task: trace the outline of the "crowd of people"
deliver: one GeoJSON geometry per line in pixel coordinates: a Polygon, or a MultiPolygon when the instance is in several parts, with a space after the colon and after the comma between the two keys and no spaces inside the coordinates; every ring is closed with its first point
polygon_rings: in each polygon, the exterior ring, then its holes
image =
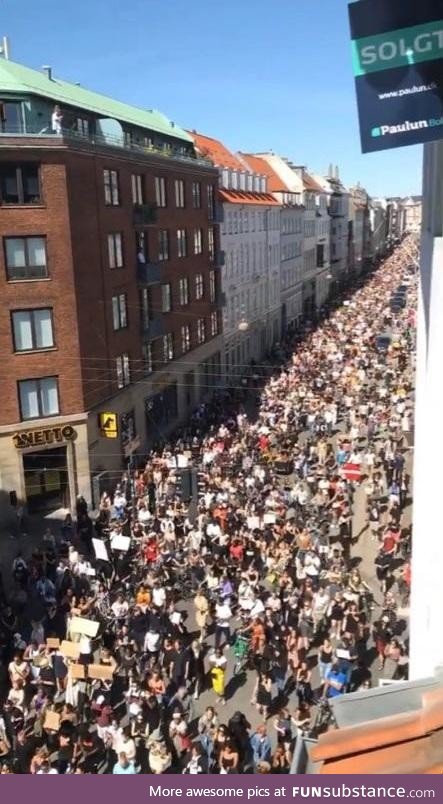
{"type": "Polygon", "coordinates": [[[279,346],[280,366],[257,367],[243,407],[235,389],[226,390],[198,408],[185,430],[153,453],[130,477],[126,472],[112,493],[104,493],[94,520],[80,497],[74,517],[67,516],[59,535],[47,530],[41,547],[25,558],[19,553],[12,564],[13,587],[1,604],[0,623],[0,762],[3,773],[189,773],[288,773],[296,741],[333,726],[333,698],[375,684],[381,671],[399,679],[407,677],[407,629],[401,609],[407,605],[410,581],[410,528],[404,514],[409,497],[408,455],[413,407],[417,244],[408,237],[378,269],[301,335],[295,335],[279,346]],[[407,285],[407,305],[393,313],[388,298],[399,284],[407,285]],[[226,703],[239,705],[230,717],[223,717],[226,703]],[[362,559],[371,565],[371,573],[362,571],[362,559]],[[257,406],[248,410],[248,400],[257,397],[257,406]]]}

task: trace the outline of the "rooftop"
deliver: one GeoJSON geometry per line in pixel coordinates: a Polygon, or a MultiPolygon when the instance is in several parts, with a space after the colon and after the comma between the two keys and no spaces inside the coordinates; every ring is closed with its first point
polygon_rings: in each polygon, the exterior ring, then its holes
{"type": "Polygon", "coordinates": [[[194,142],[197,153],[200,157],[208,159],[216,166],[220,168],[229,168],[240,171],[244,171],[244,166],[240,160],[223,145],[220,141],[202,134],[193,131],[188,133],[194,142]]]}
{"type": "Polygon", "coordinates": [[[417,682],[401,682],[382,689],[378,688],[365,693],[354,693],[341,698],[333,709],[340,729],[326,732],[319,739],[318,743],[309,750],[310,762],[316,764],[316,772],[323,774],[352,773],[365,774],[386,774],[390,773],[429,774],[443,772],[443,677],[438,675],[433,679],[427,679],[417,682]]]}
{"type": "Polygon", "coordinates": [[[145,110],[116,100],[55,77],[50,77],[45,73],[24,66],[1,57],[0,62],[0,91],[3,95],[9,93],[16,95],[32,95],[47,98],[59,104],[77,107],[90,112],[101,117],[112,118],[131,125],[151,130],[190,143],[192,139],[186,131],[177,126],[158,110],[145,110]]]}
{"type": "Polygon", "coordinates": [[[281,192],[285,193],[292,192],[291,188],[289,187],[267,161],[261,157],[253,154],[240,153],[241,158],[242,158],[251,171],[261,175],[266,175],[268,178],[268,188],[270,192],[281,192]]]}

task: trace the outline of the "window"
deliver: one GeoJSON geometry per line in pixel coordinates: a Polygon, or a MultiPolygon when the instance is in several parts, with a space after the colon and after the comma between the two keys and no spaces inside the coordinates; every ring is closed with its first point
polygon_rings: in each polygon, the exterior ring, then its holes
{"type": "Polygon", "coordinates": [[[173,336],[171,332],[163,336],[163,359],[165,363],[174,359],[174,355],[173,336]]]}
{"type": "Polygon", "coordinates": [[[214,303],[216,299],[216,275],[214,270],[209,271],[209,287],[210,303],[214,303]]]}
{"type": "Polygon", "coordinates": [[[113,327],[114,331],[121,329],[126,328],[128,324],[127,315],[127,305],[126,294],[123,293],[112,297],[112,307],[113,327]]]}
{"type": "Polygon", "coordinates": [[[60,412],[59,408],[58,377],[47,377],[43,378],[19,381],[18,386],[19,399],[21,420],[35,419],[50,416],[56,415],[60,412]]]}
{"type": "Polygon", "coordinates": [[[108,245],[109,267],[112,269],[119,268],[123,268],[123,260],[122,237],[121,233],[112,233],[108,235],[108,245]]]}
{"type": "Polygon", "coordinates": [[[180,305],[183,306],[187,305],[189,302],[189,282],[187,277],[182,277],[179,281],[179,295],[180,305]]]}
{"type": "Polygon", "coordinates": [[[159,248],[158,257],[159,261],[165,261],[169,259],[169,235],[168,230],[159,230],[158,235],[159,244],[159,248]]]}
{"type": "Polygon", "coordinates": [[[119,206],[119,194],[118,171],[105,169],[103,172],[104,180],[104,186],[105,204],[108,206],[119,206]]]}
{"type": "Polygon", "coordinates": [[[142,347],[143,361],[143,370],[144,374],[148,374],[152,373],[153,369],[153,362],[152,343],[144,343],[142,347]]]}
{"type": "Polygon", "coordinates": [[[133,204],[140,204],[140,205],[144,203],[144,177],[138,174],[134,174],[131,176],[131,180],[132,196],[133,204]]]}
{"type": "Polygon", "coordinates": [[[155,187],[156,201],[157,207],[164,208],[167,206],[166,185],[166,181],[164,177],[155,177],[155,187]]]}
{"type": "Polygon", "coordinates": [[[77,118],[76,122],[77,132],[80,136],[87,138],[89,135],[89,122],[87,119],[81,118],[77,118]]]}
{"type": "Polygon", "coordinates": [[[150,305],[149,288],[143,288],[139,290],[140,312],[140,316],[141,324],[143,329],[147,329],[150,319],[150,305]]]}
{"type": "Polygon", "coordinates": [[[191,347],[191,341],[190,326],[187,324],[181,327],[181,333],[182,353],[184,354],[189,351],[190,351],[191,347]]]}
{"type": "Polygon", "coordinates": [[[7,237],[5,240],[5,253],[7,273],[8,280],[23,280],[47,277],[46,244],[46,237],[29,237],[17,238],[7,237]]]}
{"type": "Polygon", "coordinates": [[[178,257],[186,257],[187,253],[186,233],[186,229],[178,229],[177,232],[177,243],[178,257]]]}
{"type": "Polygon", "coordinates": [[[16,352],[45,349],[54,347],[52,312],[51,308],[27,310],[18,310],[12,312],[12,323],[14,348],[16,352]]]}
{"type": "Polygon", "coordinates": [[[18,165],[11,163],[2,163],[0,174],[1,192],[1,202],[4,204],[13,204],[20,205],[41,203],[41,199],[39,181],[39,166],[33,163],[18,165]]]}
{"type": "Polygon", "coordinates": [[[202,298],[204,294],[204,284],[203,275],[198,273],[195,277],[195,297],[197,300],[202,299],[202,298]]]}
{"type": "Polygon", "coordinates": [[[210,261],[214,261],[215,257],[214,231],[213,227],[209,227],[208,230],[208,249],[210,261]]]}
{"type": "Polygon", "coordinates": [[[213,337],[217,335],[218,333],[218,316],[217,311],[213,311],[211,314],[211,336],[213,337]]]}
{"type": "Polygon", "coordinates": [[[171,284],[164,284],[161,286],[162,306],[162,313],[171,312],[171,284]]]}
{"type": "Polygon", "coordinates": [[[200,229],[194,229],[194,254],[201,254],[203,249],[202,246],[202,230],[200,229]]]}
{"type": "Polygon", "coordinates": [[[185,188],[183,180],[175,180],[175,202],[177,208],[185,208],[185,188]]]}
{"type": "Polygon", "coordinates": [[[215,202],[214,185],[207,185],[207,196],[208,214],[208,218],[210,221],[214,220],[215,202]]]}
{"type": "Polygon", "coordinates": [[[192,182],[192,190],[193,208],[201,208],[201,182],[192,182]]]}
{"type": "Polygon", "coordinates": [[[130,384],[130,363],[129,356],[126,352],[116,358],[116,363],[117,383],[119,390],[130,384]]]}
{"type": "Polygon", "coordinates": [[[205,330],[205,319],[203,318],[199,318],[197,322],[197,336],[198,344],[201,344],[205,342],[206,335],[205,330]]]}

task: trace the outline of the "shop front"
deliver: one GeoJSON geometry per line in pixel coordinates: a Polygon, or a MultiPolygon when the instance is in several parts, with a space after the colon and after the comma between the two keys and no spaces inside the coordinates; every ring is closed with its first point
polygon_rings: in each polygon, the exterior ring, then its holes
{"type": "Polygon", "coordinates": [[[2,499],[15,500],[25,505],[28,513],[45,515],[59,509],[75,509],[76,496],[82,494],[88,500],[90,495],[89,466],[85,422],[66,423],[62,422],[44,426],[22,429],[0,433],[0,487],[2,499]]]}

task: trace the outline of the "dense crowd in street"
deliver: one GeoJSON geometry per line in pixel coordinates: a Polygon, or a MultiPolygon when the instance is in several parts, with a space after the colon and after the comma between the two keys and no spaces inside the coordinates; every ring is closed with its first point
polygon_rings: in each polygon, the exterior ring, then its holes
{"type": "Polygon", "coordinates": [[[184,430],[148,457],[147,463],[102,496],[97,517],[92,519],[82,498],[57,535],[48,530],[39,549],[25,559],[19,552],[11,568],[14,584],[0,611],[0,762],[4,773],[263,773],[288,773],[297,740],[333,727],[333,698],[372,686],[385,666],[396,680],[408,677],[407,633],[401,611],[407,604],[410,584],[410,529],[404,513],[410,496],[408,467],[413,408],[417,243],[409,236],[382,265],[317,323],[279,345],[280,365],[258,367],[241,405],[238,388],[221,392],[197,409],[184,430]],[[374,589],[362,576],[356,556],[364,543],[374,551],[377,583],[374,589]],[[354,524],[355,494],[366,494],[366,522],[357,533],[354,524]],[[198,498],[190,502],[178,489],[186,472],[197,481],[198,498]],[[393,311],[390,298],[398,286],[406,286],[406,304],[393,311]],[[225,703],[234,699],[239,711],[224,719],[225,703]],[[253,694],[245,699],[244,679],[254,677],[253,694]],[[202,707],[199,699],[211,689],[211,706],[202,707]],[[248,410],[248,394],[258,399],[255,413],[248,410]],[[253,728],[247,714],[256,710],[260,723],[253,728]]]}

